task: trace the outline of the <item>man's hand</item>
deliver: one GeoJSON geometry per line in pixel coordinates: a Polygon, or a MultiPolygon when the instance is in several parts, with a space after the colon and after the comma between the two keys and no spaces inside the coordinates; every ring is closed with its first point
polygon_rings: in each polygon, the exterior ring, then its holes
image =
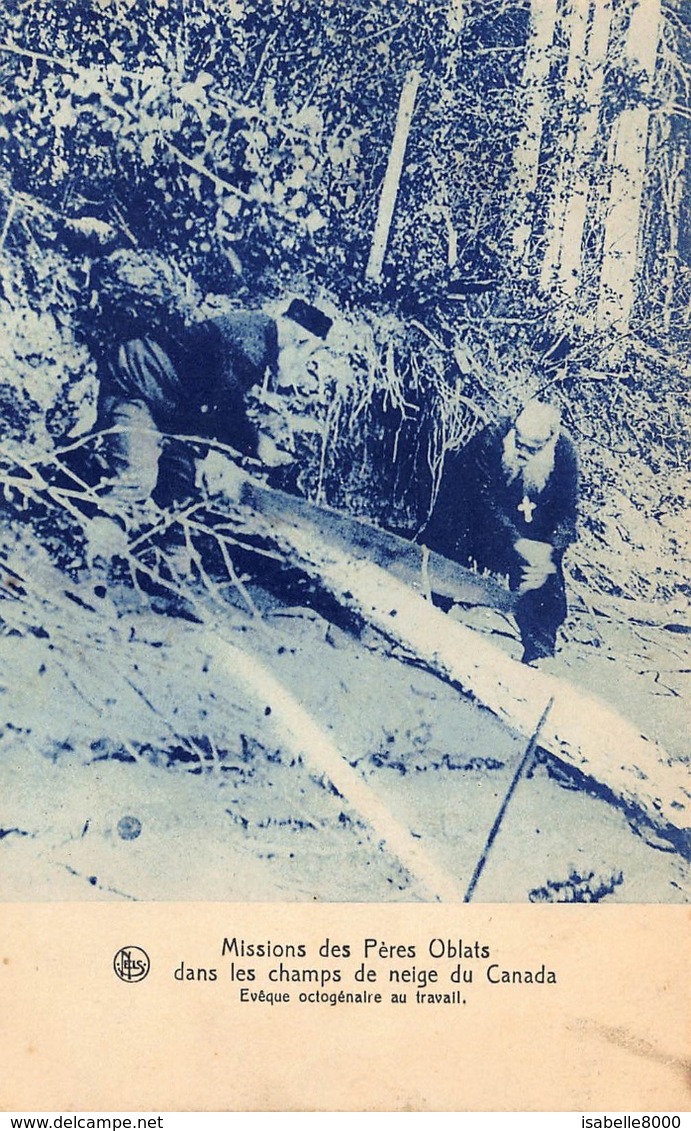
{"type": "Polygon", "coordinates": [[[262,432],[259,437],[257,453],[260,461],[266,468],[276,468],[287,465],[293,462],[293,457],[288,453],[279,448],[271,438],[262,432]]]}
{"type": "Polygon", "coordinates": [[[522,576],[520,585],[518,589],[519,594],[538,589],[544,585],[549,575],[556,572],[556,568],[552,563],[545,568],[540,566],[526,565],[522,570],[522,576]]]}
{"type": "Polygon", "coordinates": [[[242,487],[246,477],[235,462],[221,452],[211,450],[197,466],[196,484],[206,496],[222,495],[232,500],[239,499],[242,487]]]}
{"type": "Polygon", "coordinates": [[[549,575],[556,572],[556,567],[552,559],[552,547],[549,543],[528,539],[518,539],[514,544],[514,548],[525,563],[522,569],[521,582],[518,590],[519,594],[538,589],[544,585],[549,575]]]}
{"type": "Polygon", "coordinates": [[[545,542],[524,538],[520,538],[514,544],[514,549],[525,561],[531,565],[545,565],[552,562],[552,545],[545,542]]]}
{"type": "Polygon", "coordinates": [[[88,521],[85,527],[87,540],[86,547],[86,558],[90,569],[95,565],[105,565],[115,556],[126,556],[129,552],[129,543],[128,534],[120,523],[104,515],[98,515],[88,521]]]}

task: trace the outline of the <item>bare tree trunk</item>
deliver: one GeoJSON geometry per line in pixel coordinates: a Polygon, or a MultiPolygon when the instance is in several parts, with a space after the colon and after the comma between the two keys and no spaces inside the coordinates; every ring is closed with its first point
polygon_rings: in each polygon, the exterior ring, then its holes
{"type": "Polygon", "coordinates": [[[288,499],[283,519],[276,508],[281,506],[281,498],[250,480],[241,497],[255,508],[255,528],[343,606],[413,653],[414,659],[487,707],[504,723],[523,734],[531,735],[545,701],[555,699],[548,722],[542,733],[541,745],[565,764],[600,783],[626,806],[642,815],[686,854],[691,851],[691,798],[683,786],[681,768],[656,744],[604,703],[560,679],[529,668],[506,656],[482,635],[444,616],[408,584],[374,563],[365,548],[341,546],[302,509],[298,514],[288,499]]]}
{"type": "MultiPolygon", "coordinates": [[[[541,285],[543,290],[549,290],[559,265],[562,251],[562,239],[574,166],[578,126],[573,123],[566,126],[561,139],[559,159],[559,169],[548,212],[546,249],[541,274],[541,285]]],[[[586,54],[586,42],[589,23],[589,0],[573,0],[570,11],[567,16],[569,32],[569,55],[565,79],[564,100],[564,115],[567,121],[574,112],[574,104],[585,82],[586,54]]]]}
{"type": "Polygon", "coordinates": [[[681,766],[673,764],[666,752],[608,706],[561,679],[533,670],[511,659],[480,634],[451,620],[377,565],[335,552],[332,547],[315,562],[313,536],[295,526],[288,531],[281,528],[301,564],[310,563],[321,583],[345,605],[356,610],[384,634],[412,651],[417,660],[482,703],[507,725],[525,735],[531,734],[544,704],[553,697],[554,703],[540,743],[563,763],[599,783],[626,806],[644,815],[649,822],[687,854],[691,851],[691,801],[683,785],[681,766]]]}
{"type": "Polygon", "coordinates": [[[465,12],[467,0],[449,0],[448,16],[447,19],[449,30],[453,33],[460,33],[462,29],[465,18],[465,12]]]}
{"type": "MultiPolygon", "coordinates": [[[[561,210],[555,208],[551,242],[543,270],[543,286],[546,290],[556,277],[564,294],[573,295],[582,281],[582,244],[588,206],[593,200],[593,176],[591,172],[591,161],[596,143],[602,99],[604,71],[612,22],[612,8],[610,0],[595,0],[593,13],[582,48],[585,52],[578,76],[578,64],[572,52],[569,67],[572,96],[578,96],[578,82],[580,77],[584,105],[572,144],[569,183],[564,185],[564,193],[561,210]]],[[[573,30],[576,40],[571,43],[578,50],[582,24],[573,30]]],[[[577,0],[581,11],[584,0],[577,0]]]]}
{"type": "MultiPolygon", "coordinates": [[[[635,297],[635,282],[639,257],[641,211],[646,167],[648,129],[650,113],[647,105],[641,100],[636,106],[623,111],[616,126],[616,143],[606,224],[597,318],[599,326],[615,325],[621,332],[627,329],[635,297]]],[[[626,59],[632,72],[642,69],[649,83],[654,76],[661,17],[660,0],[634,0],[626,47],[626,59]]]]}
{"type": "Polygon", "coordinates": [[[526,91],[525,120],[514,154],[515,186],[515,207],[518,221],[513,233],[513,241],[516,258],[520,260],[524,259],[532,230],[532,219],[530,199],[537,187],[538,167],[542,138],[543,122],[547,107],[548,94],[546,84],[551,62],[550,50],[554,37],[557,14],[557,0],[532,0],[531,6],[532,32],[523,79],[523,85],[526,91]]]}
{"type": "Polygon", "coordinates": [[[665,333],[670,334],[674,294],[679,260],[679,245],[680,223],[684,184],[684,173],[687,157],[686,147],[684,145],[678,153],[670,157],[666,163],[663,195],[665,200],[669,233],[664,299],[664,325],[665,333]]]}
{"type": "Polygon", "coordinates": [[[565,207],[557,262],[559,283],[565,294],[574,295],[582,279],[582,243],[588,204],[591,193],[591,159],[597,138],[603,85],[604,68],[607,57],[612,15],[610,3],[606,0],[596,0],[587,43],[587,53],[584,70],[585,83],[584,92],[585,105],[576,135],[572,163],[572,175],[565,207]]]}
{"type": "Polygon", "coordinates": [[[381,280],[386,249],[402,172],[403,163],[418,89],[421,77],[418,71],[413,70],[408,73],[400,97],[395,131],[383,184],[370,255],[366,270],[366,277],[376,282],[381,280]]]}

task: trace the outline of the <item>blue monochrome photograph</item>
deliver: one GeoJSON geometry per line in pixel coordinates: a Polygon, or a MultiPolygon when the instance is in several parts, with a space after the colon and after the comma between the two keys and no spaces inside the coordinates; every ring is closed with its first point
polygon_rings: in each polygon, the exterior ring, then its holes
{"type": "Polygon", "coordinates": [[[682,0],[4,0],[0,20],[0,892],[3,902],[140,901],[681,904],[691,901],[689,426],[691,236],[689,153],[691,12],[682,0]]]}

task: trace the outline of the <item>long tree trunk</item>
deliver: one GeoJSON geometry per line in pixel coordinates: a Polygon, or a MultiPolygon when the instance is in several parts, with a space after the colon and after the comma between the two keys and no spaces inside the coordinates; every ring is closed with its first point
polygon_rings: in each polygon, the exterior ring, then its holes
{"type": "Polygon", "coordinates": [[[541,733],[541,745],[564,763],[601,785],[606,792],[646,819],[686,855],[691,851],[691,796],[682,784],[682,775],[664,750],[606,704],[562,680],[513,661],[479,633],[446,617],[410,586],[372,562],[369,549],[339,545],[317,515],[312,518],[302,507],[295,509],[293,501],[249,479],[241,497],[255,509],[256,530],[346,608],[413,653],[414,659],[490,709],[505,724],[525,735],[531,734],[547,701],[554,699],[548,722],[541,733]],[[267,523],[262,531],[261,514],[267,523]]]}
{"type": "Polygon", "coordinates": [[[670,333],[675,289],[680,258],[679,245],[682,202],[684,198],[684,174],[687,158],[686,146],[682,146],[680,150],[665,162],[663,190],[669,234],[664,294],[664,327],[666,335],[670,333]]]}
{"type": "MultiPolygon", "coordinates": [[[[635,281],[638,266],[642,204],[647,160],[647,143],[650,111],[642,99],[637,105],[623,110],[616,127],[616,142],[608,208],[605,225],[605,235],[597,318],[600,326],[616,325],[623,333],[627,329],[635,297],[635,281]]],[[[642,69],[649,83],[654,76],[661,17],[660,0],[638,0],[632,11],[626,46],[626,59],[632,74],[642,69]]]]}
{"type": "Polygon", "coordinates": [[[549,290],[559,265],[562,251],[562,239],[574,167],[574,159],[579,128],[577,123],[571,119],[575,112],[575,102],[585,82],[586,54],[586,45],[589,22],[589,0],[574,0],[567,17],[569,37],[569,55],[565,79],[564,98],[564,116],[566,123],[560,140],[558,172],[549,207],[546,229],[547,239],[541,275],[542,290],[549,290]]]}
{"type": "Polygon", "coordinates": [[[449,31],[453,34],[460,34],[464,24],[468,0],[449,0],[447,16],[447,22],[449,31]]]}
{"type": "Polygon", "coordinates": [[[547,80],[550,68],[550,48],[554,38],[557,15],[557,0],[532,0],[531,9],[532,32],[523,79],[523,86],[525,90],[524,125],[514,152],[514,207],[517,222],[513,234],[514,251],[518,260],[524,259],[532,232],[532,200],[537,187],[539,158],[542,141],[543,125],[548,103],[547,80]]]}
{"type": "Polygon", "coordinates": [[[583,273],[582,254],[582,242],[588,206],[591,196],[593,151],[597,140],[604,74],[610,35],[612,14],[609,0],[596,0],[588,39],[584,73],[586,77],[583,110],[576,134],[572,162],[572,175],[565,207],[561,232],[555,235],[560,244],[554,260],[558,267],[558,281],[564,293],[573,295],[581,282],[583,273]]]}

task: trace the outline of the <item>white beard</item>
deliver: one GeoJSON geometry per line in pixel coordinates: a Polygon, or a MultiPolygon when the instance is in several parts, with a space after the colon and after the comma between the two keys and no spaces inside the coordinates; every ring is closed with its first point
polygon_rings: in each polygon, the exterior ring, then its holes
{"type": "Polygon", "coordinates": [[[554,469],[555,453],[558,435],[554,435],[540,450],[530,457],[524,465],[520,464],[515,445],[515,431],[512,427],[503,440],[502,466],[509,484],[520,476],[526,492],[541,493],[545,487],[554,469]]]}

